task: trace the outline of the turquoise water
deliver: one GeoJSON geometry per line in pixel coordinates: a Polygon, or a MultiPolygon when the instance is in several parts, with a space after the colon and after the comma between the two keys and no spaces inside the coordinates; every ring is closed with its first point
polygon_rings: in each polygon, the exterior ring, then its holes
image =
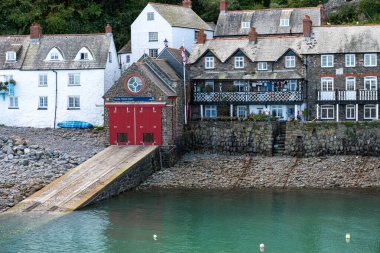
{"type": "Polygon", "coordinates": [[[318,252],[380,252],[380,192],[348,192],[264,192],[240,191],[236,192],[154,191],[152,192],[129,192],[119,197],[61,217],[47,216],[0,216],[0,252],[147,252],[260,252],[259,243],[265,243],[265,252],[279,252],[283,253],[305,252],[309,253],[318,252]],[[351,233],[351,242],[346,244],[345,233],[351,233]],[[153,240],[154,233],[159,237],[157,241],[153,240]]]}

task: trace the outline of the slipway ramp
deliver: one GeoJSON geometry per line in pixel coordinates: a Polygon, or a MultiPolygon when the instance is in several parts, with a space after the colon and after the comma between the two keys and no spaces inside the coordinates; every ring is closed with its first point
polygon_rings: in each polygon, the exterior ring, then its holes
{"type": "Polygon", "coordinates": [[[7,213],[36,212],[68,212],[76,210],[91,202],[105,188],[123,175],[136,164],[147,156],[156,151],[157,146],[110,146],[85,162],[54,181],[7,211],[7,213]]]}

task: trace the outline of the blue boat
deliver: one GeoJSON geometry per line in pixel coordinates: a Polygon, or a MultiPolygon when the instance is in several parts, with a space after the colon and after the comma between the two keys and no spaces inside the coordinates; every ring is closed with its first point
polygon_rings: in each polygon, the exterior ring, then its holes
{"type": "Polygon", "coordinates": [[[65,121],[57,124],[58,127],[65,128],[78,128],[80,129],[93,128],[93,125],[91,123],[80,121],[65,121]]]}

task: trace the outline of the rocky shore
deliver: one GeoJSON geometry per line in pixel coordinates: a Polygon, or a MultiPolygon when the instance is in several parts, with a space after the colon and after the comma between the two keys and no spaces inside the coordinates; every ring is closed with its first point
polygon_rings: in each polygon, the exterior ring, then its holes
{"type": "Polygon", "coordinates": [[[380,158],[372,157],[348,156],[331,156],[311,158],[297,158],[276,156],[272,157],[252,156],[254,157],[242,156],[206,155],[202,154],[187,154],[173,167],[161,170],[154,174],[137,189],[140,190],[158,188],[205,189],[228,189],[241,188],[245,189],[252,188],[262,189],[266,188],[287,189],[315,188],[321,189],[356,188],[354,189],[373,188],[380,189],[380,158]]]}
{"type": "Polygon", "coordinates": [[[62,175],[72,168],[83,162],[106,147],[103,141],[103,133],[99,131],[90,129],[84,130],[62,129],[45,129],[23,128],[0,127],[0,212],[5,210],[13,206],[62,175]]]}

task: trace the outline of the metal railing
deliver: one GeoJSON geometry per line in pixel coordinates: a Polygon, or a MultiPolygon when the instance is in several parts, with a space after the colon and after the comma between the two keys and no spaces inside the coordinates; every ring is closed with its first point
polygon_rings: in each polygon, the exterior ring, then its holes
{"type": "Polygon", "coordinates": [[[216,102],[283,102],[302,101],[303,97],[301,91],[270,91],[266,92],[194,92],[194,103],[202,103],[207,102],[205,103],[216,102]]]}
{"type": "Polygon", "coordinates": [[[317,94],[317,100],[320,101],[377,101],[378,99],[378,90],[345,90],[323,91],[319,91],[318,89],[317,94]]]}

